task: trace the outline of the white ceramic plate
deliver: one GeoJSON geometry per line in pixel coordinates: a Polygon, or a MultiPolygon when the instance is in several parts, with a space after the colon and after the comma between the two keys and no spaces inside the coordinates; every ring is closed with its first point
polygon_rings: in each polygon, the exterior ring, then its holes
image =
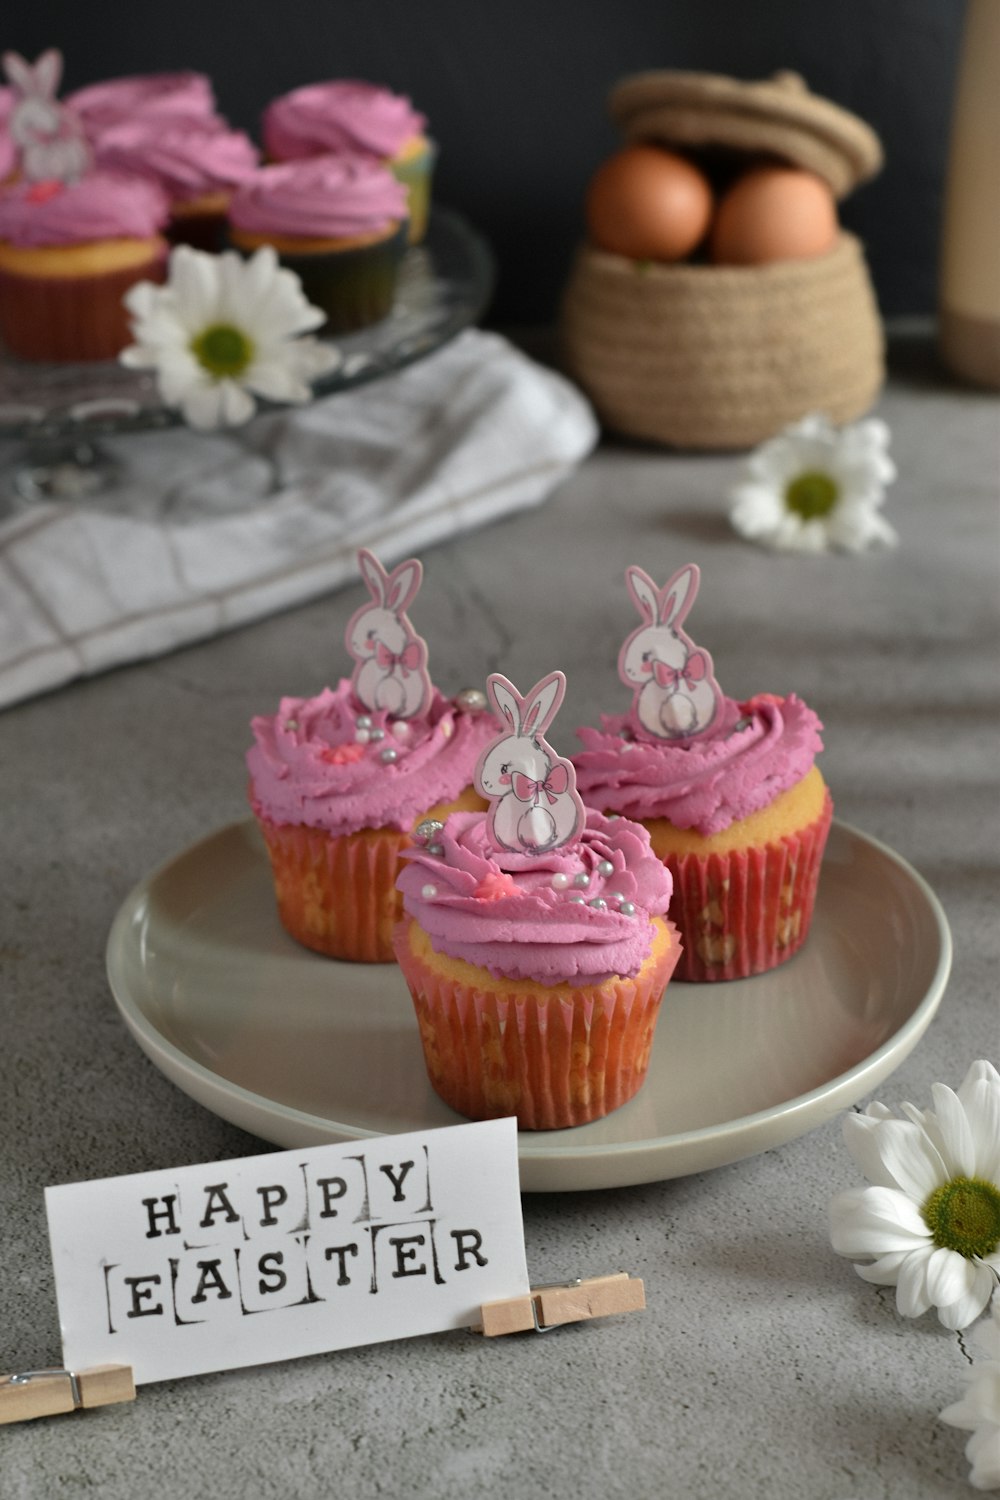
{"type": "MultiPolygon", "coordinates": [[[[570,1130],[519,1135],[521,1184],[526,1192],[608,1188],[681,1176],[739,1160],[803,1135],[869,1093],[905,1059],[930,1023],[946,986],[952,943],[942,908],[925,881],[894,852],[847,825],[833,823],[812,928],[803,950],[780,969],[752,979],[713,984],[670,984],[660,1015],[649,1075],[637,1097],[604,1119],[570,1130]]],[[[277,920],[266,853],[252,819],[223,828],[166,864],[134,888],[113,922],[107,949],[108,975],[117,1006],[138,1043],[163,1073],[202,1105],[254,1135],[288,1148],[444,1126],[460,1119],[431,1092],[408,993],[395,966],[337,963],[301,948],[285,935],[277,920]]]]}

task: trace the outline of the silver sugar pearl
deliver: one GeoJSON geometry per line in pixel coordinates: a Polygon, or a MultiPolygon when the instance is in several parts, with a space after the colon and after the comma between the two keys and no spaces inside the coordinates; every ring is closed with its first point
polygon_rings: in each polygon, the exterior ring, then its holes
{"type": "Polygon", "coordinates": [[[453,700],[456,708],[461,712],[474,715],[484,712],[488,706],[486,694],[478,688],[465,688],[458,692],[453,700]]]}
{"type": "Polygon", "coordinates": [[[634,904],[630,901],[622,901],[619,906],[619,910],[622,915],[629,917],[634,915],[636,909],[634,904]]]}
{"type": "Polygon", "coordinates": [[[573,893],[568,899],[572,902],[581,904],[585,902],[585,897],[581,894],[573,893]]]}
{"type": "Polygon", "coordinates": [[[732,734],[738,733],[752,726],[754,720],[750,717],[744,716],[739,719],[733,727],[732,734]]]}
{"type": "Polygon", "coordinates": [[[444,852],[444,848],[443,844],[435,842],[427,845],[426,850],[428,854],[436,856],[443,856],[444,852]]]}
{"type": "Polygon", "coordinates": [[[293,718],[286,721],[284,725],[285,730],[290,731],[296,730],[299,726],[298,720],[293,718]]]}
{"type": "Polygon", "coordinates": [[[421,887],[421,896],[426,899],[431,899],[437,895],[437,888],[435,884],[428,883],[421,887]]]}
{"type": "Polygon", "coordinates": [[[385,738],[385,730],[379,727],[371,728],[370,735],[370,739],[373,741],[379,741],[385,738]]]}
{"type": "Polygon", "coordinates": [[[607,893],[607,899],[614,902],[623,903],[625,899],[622,893],[616,891],[607,893]]]}
{"type": "Polygon", "coordinates": [[[398,759],[398,751],[394,748],[390,746],[381,750],[379,756],[380,761],[384,764],[390,764],[394,762],[398,759]]]}
{"type": "Polygon", "coordinates": [[[598,863],[597,869],[599,874],[606,877],[614,873],[614,865],[610,860],[604,859],[598,863]]]}
{"type": "Polygon", "coordinates": [[[370,731],[364,727],[356,729],[355,742],[363,744],[368,743],[370,736],[370,731]]]}
{"type": "Polygon", "coordinates": [[[588,873],[582,871],[573,877],[573,885],[580,888],[586,888],[590,883],[590,877],[588,873]]]}
{"type": "Polygon", "coordinates": [[[591,899],[587,904],[591,907],[600,910],[607,910],[607,901],[602,897],[599,896],[591,899]]]}
{"type": "Polygon", "coordinates": [[[372,721],[370,716],[365,714],[366,715],[359,715],[355,721],[357,728],[364,729],[370,729],[372,721]]]}
{"type": "Polygon", "coordinates": [[[410,726],[406,720],[395,720],[391,725],[391,732],[394,737],[401,741],[407,739],[410,734],[410,726]]]}
{"type": "Polygon", "coordinates": [[[556,872],[551,878],[550,884],[552,889],[557,890],[565,890],[569,885],[569,876],[564,872],[556,872]]]}
{"type": "Polygon", "coordinates": [[[442,830],[444,825],[441,821],[433,819],[425,819],[415,826],[413,831],[415,836],[422,841],[427,841],[432,839],[442,830]]]}

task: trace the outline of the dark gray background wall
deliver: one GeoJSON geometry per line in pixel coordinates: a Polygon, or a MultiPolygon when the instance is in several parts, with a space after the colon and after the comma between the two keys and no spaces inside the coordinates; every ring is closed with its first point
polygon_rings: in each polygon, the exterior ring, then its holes
{"type": "Polygon", "coordinates": [[[212,75],[221,108],[233,122],[255,135],[261,109],[273,95],[306,82],[350,76],[386,84],[410,97],[427,115],[441,151],[437,182],[438,201],[460,209],[487,235],[499,259],[500,279],[489,321],[500,324],[545,323],[553,318],[575,243],[582,234],[582,197],[589,175],[619,142],[604,109],[608,89],[621,75],[652,68],[700,69],[754,79],[788,67],[803,74],[811,88],[863,116],[881,135],[888,160],[883,173],[844,202],[841,217],[865,242],[884,315],[929,313],[935,307],[938,246],[951,103],[964,8],[962,0],[531,0],[161,0],[13,1],[4,7],[0,44],[32,57],[51,44],[63,48],[66,89],[122,73],[194,68],[212,75]]]}

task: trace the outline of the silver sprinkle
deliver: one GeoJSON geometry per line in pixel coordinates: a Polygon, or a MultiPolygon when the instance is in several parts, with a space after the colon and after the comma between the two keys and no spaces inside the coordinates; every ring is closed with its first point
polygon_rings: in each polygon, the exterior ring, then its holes
{"type": "Polygon", "coordinates": [[[394,762],[398,759],[398,751],[394,748],[390,746],[380,751],[379,757],[381,762],[385,764],[390,764],[394,762]]]}
{"type": "Polygon", "coordinates": [[[603,876],[610,876],[614,871],[614,865],[610,860],[604,859],[599,862],[597,868],[599,873],[603,876]]]}
{"type": "Polygon", "coordinates": [[[573,881],[574,886],[581,888],[586,888],[590,883],[590,877],[588,873],[584,872],[580,872],[574,876],[573,881]]]}
{"type": "Polygon", "coordinates": [[[385,738],[385,731],[381,728],[377,727],[370,730],[370,739],[373,741],[379,741],[385,738]]]}
{"type": "Polygon", "coordinates": [[[619,903],[623,903],[625,899],[622,893],[616,891],[607,893],[607,900],[619,903]]]}
{"type": "Polygon", "coordinates": [[[437,887],[433,884],[427,883],[421,889],[421,896],[426,899],[431,899],[437,895],[437,887]]]}
{"type": "Polygon", "coordinates": [[[621,901],[619,908],[620,913],[625,916],[633,916],[635,913],[635,905],[630,901],[621,901]]]}
{"type": "Polygon", "coordinates": [[[364,729],[370,728],[372,721],[370,715],[361,715],[356,718],[356,727],[364,729]]]}
{"type": "Polygon", "coordinates": [[[581,894],[574,894],[569,895],[568,901],[581,904],[585,902],[585,897],[581,894]]]}
{"type": "Polygon", "coordinates": [[[414,829],[414,833],[417,838],[426,841],[431,839],[444,828],[443,822],[433,819],[424,819],[414,829]]]}
{"type": "Polygon", "coordinates": [[[607,910],[607,902],[603,897],[599,897],[592,898],[587,904],[591,907],[600,910],[607,910]]]}
{"type": "Polygon", "coordinates": [[[428,854],[436,856],[443,856],[444,852],[444,848],[443,844],[435,842],[436,843],[431,843],[426,846],[428,854]]]}
{"type": "Polygon", "coordinates": [[[284,727],[287,731],[295,731],[299,726],[298,720],[293,718],[286,721],[284,727]]]}
{"type": "Polygon", "coordinates": [[[455,706],[459,711],[470,714],[478,714],[484,712],[488,705],[485,693],[477,688],[465,688],[458,692],[454,699],[455,706]]]}
{"type": "Polygon", "coordinates": [[[564,872],[556,872],[551,879],[551,888],[555,890],[562,890],[567,888],[569,884],[569,876],[564,872]]]}

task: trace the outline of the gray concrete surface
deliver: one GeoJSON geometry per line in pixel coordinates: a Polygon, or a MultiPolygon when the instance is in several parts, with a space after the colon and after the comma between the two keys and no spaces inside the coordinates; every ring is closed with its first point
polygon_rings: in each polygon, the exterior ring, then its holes
{"type": "MultiPolygon", "coordinates": [[[[213,1500],[342,1497],[691,1497],[706,1500],[955,1500],[968,1494],[962,1434],[937,1422],[969,1365],[964,1342],[928,1317],[910,1323],[897,1316],[892,1293],[865,1285],[829,1248],[826,1213],[831,1193],[860,1181],[833,1123],[765,1155],[687,1179],[601,1192],[524,1196],[528,1269],[536,1282],[625,1268],[646,1280],[647,1312],[601,1323],[488,1343],[457,1332],[143,1388],[136,1404],[4,1428],[0,1440],[2,1500],[207,1496],[213,1500]]],[[[738,459],[679,455],[609,441],[541,508],[427,554],[426,596],[436,595],[434,677],[453,690],[497,667],[521,684],[558,661],[570,679],[563,725],[591,720],[614,692],[624,566],[639,559],[658,572],[691,558],[704,569],[697,627],[729,692],[798,689],[826,723],[824,766],[839,816],[895,848],[931,882],[948,912],[956,947],[951,983],[929,1032],[877,1097],[926,1103],[934,1079],[957,1084],[973,1058],[998,1054],[998,427],[996,398],[944,383],[924,342],[899,343],[883,403],[900,472],[887,509],[902,538],[897,552],[800,560],[753,549],[728,530],[722,500],[738,459]]],[[[102,953],[111,919],[137,879],[211,829],[245,815],[243,761],[249,718],[285,693],[316,691],[339,666],[343,627],[361,594],[354,588],[214,641],[64,689],[0,715],[5,857],[0,865],[2,1049],[0,1053],[0,1368],[57,1364],[61,1356],[43,1204],[44,1185],[244,1155],[267,1148],[197,1105],[164,1078],[128,1036],[108,992],[102,953]]]]}

